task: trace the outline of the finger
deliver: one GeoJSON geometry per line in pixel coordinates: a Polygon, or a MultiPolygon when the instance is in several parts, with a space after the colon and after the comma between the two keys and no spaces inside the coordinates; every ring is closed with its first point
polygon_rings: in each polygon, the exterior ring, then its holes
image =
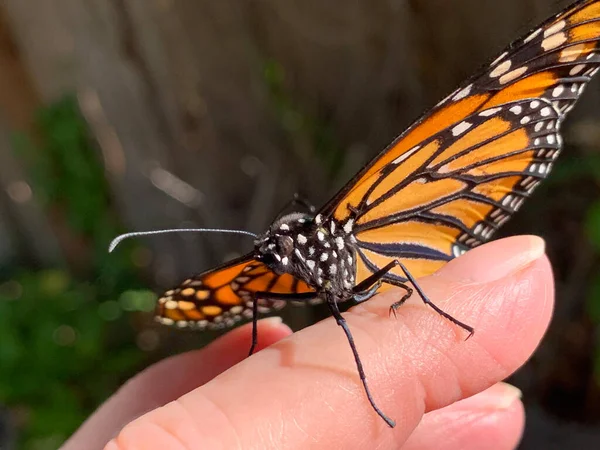
{"type": "Polygon", "coordinates": [[[516,448],[522,436],[525,418],[523,405],[520,400],[521,392],[515,387],[505,383],[498,383],[487,390],[443,408],[427,413],[403,447],[403,450],[438,450],[443,442],[443,450],[478,450],[484,447],[489,450],[503,450],[516,448]]]}
{"type": "Polygon", "coordinates": [[[277,343],[160,410],[155,410],[127,426],[110,448],[210,448],[213,444],[226,448],[307,448],[397,448],[404,443],[426,412],[440,408],[481,391],[503,379],[524,363],[538,344],[549,322],[553,301],[552,275],[540,238],[524,236],[497,241],[475,249],[450,263],[436,276],[421,279],[421,286],[437,304],[455,317],[475,327],[475,335],[465,342],[465,333],[414,298],[398,310],[398,320],[388,318],[388,307],[401,294],[397,291],[381,295],[352,309],[345,316],[352,331],[376,401],[383,410],[398,422],[392,431],[376,416],[366,400],[346,339],[333,320],[326,320],[277,343]]]}
{"type": "MultiPolygon", "coordinates": [[[[130,421],[147,412],[170,402],[203,384],[247,357],[250,346],[252,329],[251,324],[246,324],[224,335],[202,349],[173,356],[151,366],[128,381],[119,391],[103,404],[63,446],[63,450],[87,448],[101,448],[124,426],[130,421]]],[[[261,350],[288,335],[292,332],[277,316],[258,321],[259,339],[256,349],[261,350]]]]}

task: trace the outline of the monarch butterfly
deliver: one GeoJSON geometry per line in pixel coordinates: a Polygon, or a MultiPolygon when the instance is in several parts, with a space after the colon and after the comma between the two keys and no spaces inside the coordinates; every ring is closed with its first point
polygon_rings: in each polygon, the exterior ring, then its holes
{"type": "Polygon", "coordinates": [[[492,62],[420,118],[366,166],[320,210],[287,214],[275,220],[265,233],[255,237],[255,247],[250,253],[185,281],[177,288],[167,291],[157,302],[157,320],[163,324],[200,329],[218,329],[233,325],[244,318],[253,319],[252,354],[256,344],[257,314],[280,308],[290,302],[310,303],[323,300],[347,336],[367,398],[375,411],[392,428],[395,424],[377,406],[370,392],[352,334],[338,308],[340,302],[366,300],[382,290],[395,286],[404,289],[404,295],[390,307],[393,313],[412,293],[411,283],[425,303],[472,335],[473,329],[440,309],[430,301],[413,278],[433,273],[451,259],[488,240],[518,209],[550,171],[562,147],[560,125],[600,66],[600,0],[580,0],[513,43],[492,62]]]}

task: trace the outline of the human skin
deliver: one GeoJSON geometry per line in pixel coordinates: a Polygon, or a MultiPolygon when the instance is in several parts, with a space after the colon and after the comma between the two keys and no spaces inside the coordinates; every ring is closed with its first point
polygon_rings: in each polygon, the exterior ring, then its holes
{"type": "Polygon", "coordinates": [[[389,308],[400,292],[392,289],[344,312],[357,344],[372,393],[380,408],[397,423],[391,430],[371,409],[360,383],[350,349],[342,331],[331,318],[293,334],[278,318],[259,321],[259,352],[247,359],[251,326],[241,326],[202,349],[166,359],[138,374],[109,399],[66,443],[62,449],[150,450],[233,449],[481,449],[508,449],[517,447],[524,425],[524,412],[518,389],[500,382],[527,361],[541,340],[551,318],[554,294],[552,274],[540,237],[520,236],[488,243],[452,261],[435,274],[418,280],[422,288],[438,306],[476,329],[474,336],[465,341],[468,333],[438,315],[415,295],[397,311],[397,317],[389,317],[389,308]]]}

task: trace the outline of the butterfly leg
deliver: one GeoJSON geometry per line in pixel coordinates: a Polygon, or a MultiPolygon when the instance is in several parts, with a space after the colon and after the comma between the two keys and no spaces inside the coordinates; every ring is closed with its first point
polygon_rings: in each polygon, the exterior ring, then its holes
{"type": "Polygon", "coordinates": [[[252,338],[249,356],[253,354],[257,344],[257,336],[258,308],[258,301],[262,299],[267,300],[301,301],[307,301],[315,298],[316,297],[315,293],[310,292],[306,293],[299,293],[281,294],[269,292],[258,291],[254,293],[252,304],[252,338]]]}
{"type": "Polygon", "coordinates": [[[404,303],[412,295],[413,290],[410,286],[398,281],[393,281],[383,280],[383,277],[392,269],[397,266],[396,261],[393,261],[358,284],[353,290],[355,293],[354,298],[357,303],[368,300],[370,298],[374,295],[383,282],[388,282],[407,291],[401,299],[390,306],[389,314],[394,314],[396,318],[396,309],[404,303]]]}
{"type": "MultiPolygon", "coordinates": [[[[452,316],[444,311],[433,303],[426,295],[405,266],[400,261],[396,260],[394,262],[400,267],[419,295],[425,304],[429,306],[442,316],[451,322],[466,330],[469,334],[466,339],[469,339],[474,333],[474,329],[470,326],[456,319],[452,316]]],[[[394,303],[390,308],[397,309],[407,299],[403,298],[398,302],[394,303]]],[[[386,279],[385,282],[394,285],[403,285],[400,287],[404,287],[403,283],[398,283],[394,280],[386,279]]]]}
{"type": "Polygon", "coordinates": [[[375,411],[391,428],[395,427],[395,422],[384,414],[375,403],[368,386],[365,373],[353,337],[345,319],[343,317],[340,312],[335,298],[331,296],[327,296],[327,304],[338,325],[342,328],[346,336],[352,351],[360,378],[367,397],[372,407],[375,411]]]}

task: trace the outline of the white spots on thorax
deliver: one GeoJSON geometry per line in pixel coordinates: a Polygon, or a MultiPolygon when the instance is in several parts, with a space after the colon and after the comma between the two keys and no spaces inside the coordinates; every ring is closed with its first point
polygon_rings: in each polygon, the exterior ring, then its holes
{"type": "Polygon", "coordinates": [[[329,256],[330,255],[326,252],[322,253],[319,259],[323,262],[327,260],[329,256]]]}
{"type": "Polygon", "coordinates": [[[288,256],[284,257],[281,259],[281,263],[284,265],[287,265],[289,261],[288,257],[286,257],[288,256]]]}
{"type": "Polygon", "coordinates": [[[392,164],[398,164],[405,160],[417,151],[419,150],[420,146],[416,146],[408,150],[398,157],[392,161],[392,164]]]}
{"type": "Polygon", "coordinates": [[[306,244],[307,240],[307,239],[304,235],[300,234],[298,234],[297,237],[297,242],[301,245],[302,245],[306,244]]]}
{"type": "Polygon", "coordinates": [[[319,241],[324,241],[325,237],[324,233],[322,231],[318,231],[317,233],[317,237],[319,241]]]}
{"type": "Polygon", "coordinates": [[[339,250],[341,250],[344,248],[345,244],[344,239],[341,237],[337,237],[335,240],[336,245],[339,250]]]}
{"type": "Polygon", "coordinates": [[[330,228],[331,234],[334,234],[335,232],[336,227],[335,222],[334,220],[331,220],[330,224],[330,228]]]}
{"type": "Polygon", "coordinates": [[[453,101],[457,101],[462,99],[468,96],[472,90],[473,84],[469,84],[469,85],[459,91],[452,99],[453,101]]]}
{"type": "Polygon", "coordinates": [[[337,271],[337,265],[335,264],[330,264],[329,268],[329,272],[332,276],[336,275],[337,271]]]}
{"type": "Polygon", "coordinates": [[[288,224],[284,223],[282,224],[281,224],[279,228],[284,231],[289,231],[290,228],[288,224]]]}
{"type": "MultiPolygon", "coordinates": [[[[563,32],[555,34],[545,38],[542,42],[541,46],[545,52],[555,49],[567,41],[567,35],[563,32]]],[[[553,28],[552,26],[550,29],[546,30],[546,32],[553,28]]]]}
{"type": "Polygon", "coordinates": [[[306,260],[306,264],[309,269],[314,271],[315,267],[315,261],[313,260],[306,260]]]}
{"type": "Polygon", "coordinates": [[[343,227],[343,229],[346,234],[350,234],[352,232],[354,223],[354,219],[351,218],[347,220],[343,227]]]}
{"type": "Polygon", "coordinates": [[[315,252],[315,249],[312,245],[310,248],[309,246],[308,252],[309,250],[309,255],[312,256],[313,256],[315,252]]]}
{"type": "Polygon", "coordinates": [[[516,79],[522,75],[528,70],[528,66],[523,66],[501,76],[498,81],[502,85],[506,84],[516,79]]]}
{"type": "Polygon", "coordinates": [[[503,109],[501,107],[497,107],[495,108],[491,108],[483,111],[479,113],[479,116],[486,117],[488,117],[494,115],[503,109]]]}
{"type": "Polygon", "coordinates": [[[492,78],[497,78],[509,71],[512,65],[512,61],[510,60],[506,60],[497,66],[489,75],[492,78]]]}
{"type": "Polygon", "coordinates": [[[319,225],[322,223],[322,216],[323,215],[319,214],[315,217],[315,222],[318,226],[319,225]]]}
{"type": "Polygon", "coordinates": [[[453,128],[452,129],[452,134],[455,138],[456,137],[460,135],[472,127],[472,123],[465,121],[463,121],[457,125],[453,128]]]}
{"type": "Polygon", "coordinates": [[[280,262],[282,261],[282,259],[280,255],[276,253],[273,253],[274,257],[280,262]]]}
{"type": "Polygon", "coordinates": [[[533,32],[526,38],[525,38],[523,42],[526,43],[530,42],[531,41],[537,36],[541,33],[542,29],[538,29],[533,32]]]}

